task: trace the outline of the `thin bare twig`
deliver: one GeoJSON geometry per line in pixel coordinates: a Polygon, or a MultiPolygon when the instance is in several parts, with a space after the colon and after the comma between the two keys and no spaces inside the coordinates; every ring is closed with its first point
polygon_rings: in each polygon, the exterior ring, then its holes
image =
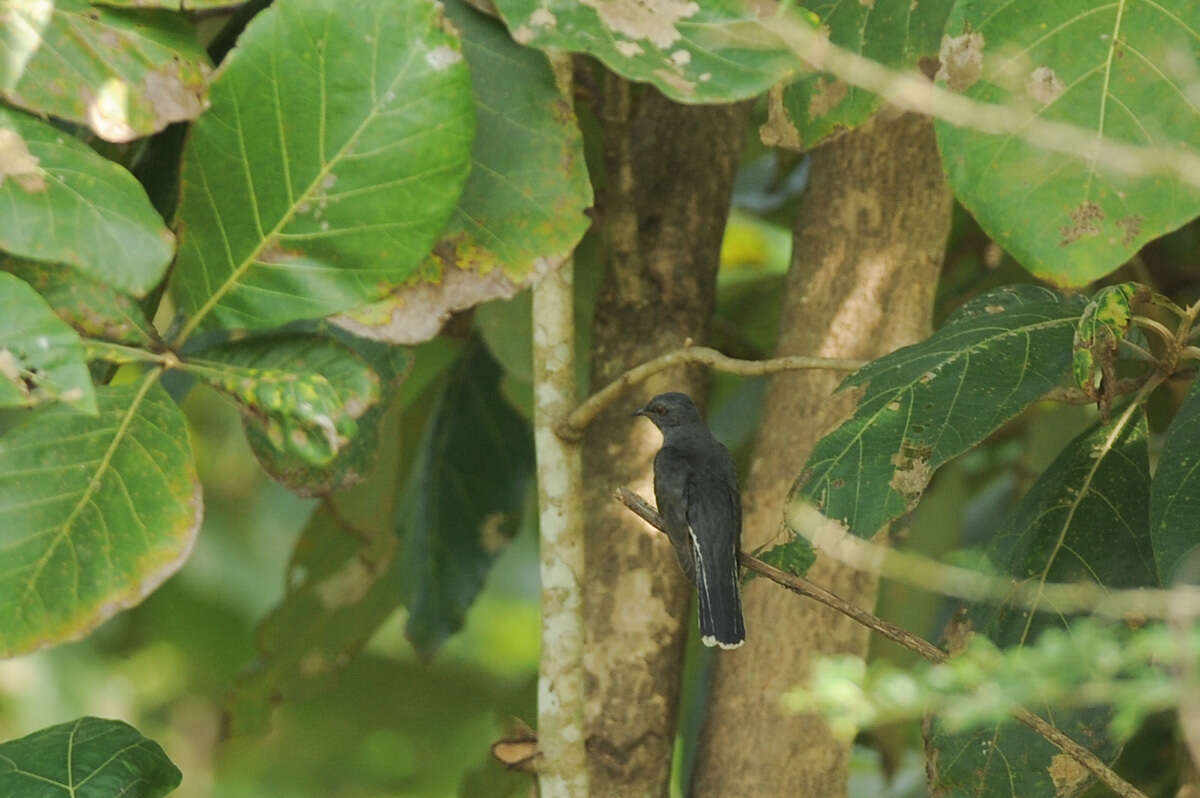
{"type": "Polygon", "coordinates": [[[718,351],[707,347],[685,346],[630,369],[580,404],[555,430],[559,436],[568,441],[579,440],[587,426],[609,405],[629,388],[644,381],[654,374],[678,365],[699,363],[707,365],[717,371],[745,376],[755,376],[800,369],[819,369],[841,371],[855,371],[864,365],[866,361],[805,356],[793,356],[762,360],[742,360],[729,357],[718,351]]]}
{"type": "MultiPolygon", "coordinates": [[[[944,663],[950,656],[944,650],[896,625],[879,618],[802,577],[786,573],[745,552],[739,552],[739,560],[742,565],[795,593],[815,600],[845,615],[934,663],[944,663]]],[[[1013,717],[1030,728],[1077,762],[1122,798],[1148,798],[1142,792],[1119,776],[1091,751],[1039,716],[1019,706],[1013,713],[1013,717]]],[[[664,523],[655,508],[631,490],[620,487],[615,497],[625,506],[660,532],[666,532],[664,523]]]]}

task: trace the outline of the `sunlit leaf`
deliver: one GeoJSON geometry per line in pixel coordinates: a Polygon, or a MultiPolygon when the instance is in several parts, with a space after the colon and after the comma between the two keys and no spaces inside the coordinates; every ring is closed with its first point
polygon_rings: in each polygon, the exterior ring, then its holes
{"type": "MultiPolygon", "coordinates": [[[[1071,442],[1021,501],[1009,521],[989,546],[989,559],[1014,579],[1033,584],[1090,581],[1113,587],[1147,586],[1157,584],[1149,533],[1149,467],[1146,418],[1140,407],[1127,408],[1112,424],[1094,426],[1071,442]]],[[[949,733],[935,720],[929,745],[932,790],[991,798],[1025,798],[1036,795],[1072,796],[1087,785],[1091,777],[1033,730],[1011,721],[964,733],[949,733]]],[[[1044,629],[1067,628],[1067,620],[1050,605],[1036,605],[1033,610],[1006,602],[997,606],[974,606],[956,635],[984,634],[1003,649],[1033,644],[1044,629]]],[[[1105,707],[1074,709],[1034,706],[1046,719],[1110,763],[1119,751],[1120,745],[1107,734],[1111,711],[1105,707]]]]}
{"type": "Polygon", "coordinates": [[[181,566],[190,552],[202,515],[201,495],[183,414],[158,383],[158,374],[148,373],[137,382],[96,389],[99,417],[87,416],[62,406],[50,407],[0,439],[0,550],[3,554],[0,585],[0,656],[11,656],[82,636],[118,610],[135,605],[181,566]]]}
{"type": "Polygon", "coordinates": [[[794,497],[814,503],[826,516],[845,522],[856,535],[870,537],[885,523],[914,506],[935,470],[953,457],[964,452],[1060,382],[1071,365],[1073,334],[1084,301],[1034,286],[1016,286],[990,292],[965,305],[927,340],[898,350],[867,365],[844,381],[842,388],[864,386],[854,416],[819,442],[792,492],[794,497]]]}
{"type": "Polygon", "coordinates": [[[51,125],[24,114],[0,107],[0,201],[6,210],[0,216],[0,249],[18,256],[70,264],[102,282],[140,296],[159,282],[173,254],[174,239],[150,204],[144,190],[127,171],[51,125]]]}
{"type": "Polygon", "coordinates": [[[533,475],[532,431],[497,391],[502,371],[482,344],[476,340],[456,364],[439,399],[421,444],[420,457],[407,481],[402,502],[396,516],[397,532],[402,536],[404,570],[409,616],[406,633],[420,654],[431,655],[447,637],[460,629],[494,559],[512,537],[533,475]]]}
{"type": "Polygon", "coordinates": [[[1093,390],[1099,387],[1105,370],[1112,374],[1112,367],[1118,353],[1119,344],[1129,331],[1133,313],[1132,305],[1140,292],[1148,297],[1149,292],[1135,283],[1128,282],[1101,288],[1091,299],[1080,316],[1074,341],[1073,374],[1076,384],[1084,389],[1093,390]]]}
{"type": "Polygon", "coordinates": [[[26,798],[158,798],[171,792],[181,784],[182,775],[157,742],[143,736],[133,727],[121,721],[82,716],[73,721],[47,727],[21,738],[0,744],[0,795],[26,798]]]}
{"type": "Polygon", "coordinates": [[[469,75],[455,36],[447,31],[433,0],[414,0],[396,5],[357,0],[280,0],[252,20],[211,88],[212,108],[194,124],[185,152],[177,224],[181,234],[180,251],[169,288],[185,322],[177,338],[185,340],[194,330],[218,327],[264,329],[298,319],[321,317],[375,300],[411,277],[428,253],[454,207],[468,172],[473,123],[469,75]]]}
{"type": "Polygon", "coordinates": [[[62,401],[85,413],[96,413],[96,402],[92,382],[85,363],[83,348],[77,334],[57,316],[37,292],[22,280],[6,272],[0,272],[0,407],[30,407],[47,402],[62,401]]]}
{"type": "Polygon", "coordinates": [[[1168,588],[1180,578],[1189,582],[1200,581],[1200,563],[1196,563],[1194,554],[1200,542],[1197,532],[1197,521],[1200,517],[1200,378],[1193,381],[1189,392],[1164,436],[1165,446],[1157,464],[1151,489],[1151,532],[1159,577],[1163,586],[1168,588]]]}
{"type": "Polygon", "coordinates": [[[149,348],[157,343],[158,336],[139,305],[130,295],[120,292],[106,284],[90,278],[78,271],[61,265],[9,258],[0,258],[0,269],[15,275],[33,286],[58,317],[84,336],[149,348]]]}
{"type": "Polygon", "coordinates": [[[442,233],[424,273],[434,276],[399,288],[391,296],[336,318],[337,323],[361,336],[409,345],[433,337],[453,312],[497,298],[509,298],[566,259],[590,223],[583,211],[593,201],[578,128],[572,108],[560,95],[544,53],[516,45],[502,24],[469,8],[462,0],[447,2],[446,13],[462,34],[463,53],[471,70],[477,126],[472,152],[472,170],[454,213],[442,233]]]}
{"type": "MultiPolygon", "coordinates": [[[[937,55],[944,25],[954,0],[874,0],[870,2],[843,2],[839,0],[809,0],[803,5],[819,17],[822,31],[828,31],[829,40],[835,45],[897,70],[915,70],[923,58],[932,62],[937,55]]],[[[777,101],[772,94],[771,118],[762,131],[764,142],[800,150],[809,150],[827,138],[855,127],[867,120],[881,105],[879,96],[848,84],[829,72],[801,76],[784,87],[777,101]]]]}
{"type": "Polygon", "coordinates": [[[0,55],[0,94],[6,101],[38,114],[48,114],[90,126],[97,135],[110,141],[123,142],[159,131],[169,123],[193,119],[205,109],[209,63],[188,21],[177,14],[153,12],[132,15],[91,5],[87,0],[0,0],[0,55]]]}
{"type": "Polygon", "coordinates": [[[379,377],[352,350],[330,339],[307,334],[285,334],[239,340],[204,350],[188,360],[189,368],[206,382],[233,397],[253,421],[248,425],[258,433],[259,444],[274,450],[276,458],[291,459],[305,466],[326,466],[352,441],[358,430],[356,420],[380,400],[379,377]]]}
{"type": "MultiPolygon", "coordinates": [[[[496,0],[496,5],[517,42],[540,48],[584,52],[596,57],[616,73],[636,81],[652,83],[668,97],[684,103],[726,102],[754,96],[792,75],[798,69],[798,60],[788,49],[762,35],[773,25],[769,14],[779,12],[774,3],[758,15],[753,4],[732,0],[664,0],[652,4],[639,0],[607,0],[583,3],[572,0],[496,0]]],[[[788,9],[789,24],[811,25],[809,15],[788,9]]]]}
{"type": "MultiPolygon", "coordinates": [[[[1200,104],[1188,87],[1195,82],[1200,5],[1190,0],[1140,0],[1103,4],[1075,0],[1049,3],[1038,0],[959,0],[947,23],[939,78],[973,99],[1010,106],[1017,112],[1049,121],[1069,123],[1096,132],[1096,136],[1140,146],[1200,148],[1200,104]]],[[[1170,176],[1141,177],[1116,174],[1089,152],[1072,155],[1042,150],[1015,135],[990,135],[937,122],[939,148],[957,198],[972,212],[987,233],[1035,274],[1061,284],[1082,285],[1114,270],[1147,243],[1200,214],[1200,191],[1170,176]]]]}

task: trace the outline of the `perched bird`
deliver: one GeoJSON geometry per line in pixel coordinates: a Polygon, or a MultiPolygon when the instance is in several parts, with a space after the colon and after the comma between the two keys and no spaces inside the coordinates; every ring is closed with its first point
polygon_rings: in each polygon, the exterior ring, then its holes
{"type": "Polygon", "coordinates": [[[735,468],[728,449],[712,436],[691,399],[681,392],[660,393],[635,413],[651,420],[663,434],[663,443],[654,460],[654,484],[657,506],[683,571],[699,590],[699,621],[703,644],[729,649],[739,647],[746,639],[741,607],[738,559],[741,531],[741,508],[735,468]]]}

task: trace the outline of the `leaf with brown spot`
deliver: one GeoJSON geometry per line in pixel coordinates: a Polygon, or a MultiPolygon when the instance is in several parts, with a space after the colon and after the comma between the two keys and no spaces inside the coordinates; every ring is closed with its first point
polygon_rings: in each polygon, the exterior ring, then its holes
{"type": "Polygon", "coordinates": [[[452,216],[421,273],[441,276],[436,279],[417,279],[399,288],[385,299],[336,317],[335,322],[357,335],[394,343],[413,344],[433,337],[452,313],[490,300],[510,298],[559,265],[568,257],[590,224],[583,211],[593,202],[578,125],[570,106],[561,98],[544,53],[517,45],[501,24],[466,6],[461,0],[446,3],[446,13],[462,33],[463,51],[471,71],[477,126],[472,151],[472,170],[452,216]]]}
{"type": "MultiPolygon", "coordinates": [[[[833,44],[897,70],[913,70],[922,58],[937,55],[943,26],[953,0],[876,0],[872,2],[821,2],[811,0],[803,4],[820,17],[820,24],[833,44]]],[[[879,96],[847,84],[836,76],[824,72],[799,76],[771,98],[772,137],[779,145],[799,150],[808,150],[841,132],[855,128],[871,117],[881,105],[879,96]],[[780,130],[790,119],[791,130],[785,133],[780,130]]]]}
{"type": "Polygon", "coordinates": [[[817,443],[791,498],[814,503],[826,516],[846,523],[856,535],[868,538],[890,520],[907,511],[919,497],[934,470],[973,446],[1059,382],[1070,367],[1075,324],[1084,304],[1081,298],[1069,298],[1039,286],[1015,286],[992,291],[966,304],[928,339],[878,359],[844,380],[841,387],[866,386],[853,417],[817,443]]]}
{"type": "Polygon", "coordinates": [[[0,173],[0,202],[6,210],[0,214],[0,248],[12,255],[74,266],[94,279],[140,297],[159,282],[174,252],[174,240],[136,179],[123,168],[97,154],[92,148],[49,124],[13,109],[0,108],[0,173]]]}
{"type": "Polygon", "coordinates": [[[86,125],[107,141],[124,142],[162,130],[167,124],[196,118],[207,107],[208,59],[188,21],[177,14],[153,11],[135,16],[94,6],[83,0],[55,0],[51,4],[26,0],[0,1],[0,16],[13,33],[5,38],[6,59],[0,60],[0,93],[6,101],[38,114],[48,114],[86,125]]]}
{"type": "MultiPolygon", "coordinates": [[[[1185,89],[1196,80],[1196,31],[1200,29],[1200,4],[1190,0],[1138,0],[1109,4],[1031,0],[957,2],[945,26],[949,42],[980,36],[982,58],[976,63],[972,49],[970,81],[945,66],[938,77],[951,89],[962,88],[967,97],[1051,122],[1068,124],[1093,132],[1096,137],[1137,147],[1200,150],[1200,104],[1185,89]]],[[[1063,286],[1082,286],[1117,269],[1150,240],[1170,231],[1200,215],[1200,190],[1167,173],[1144,175],[1114,171],[1086,145],[1076,153],[1051,152],[1026,142],[1020,132],[993,135],[939,121],[935,123],[943,165],[957,198],[975,217],[988,235],[1038,277],[1063,286]]]]}

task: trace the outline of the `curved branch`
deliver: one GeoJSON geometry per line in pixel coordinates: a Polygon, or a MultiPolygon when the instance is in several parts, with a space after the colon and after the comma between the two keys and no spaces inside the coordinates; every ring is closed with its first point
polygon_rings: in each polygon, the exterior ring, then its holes
{"type": "Polygon", "coordinates": [[[800,356],[783,357],[765,360],[742,360],[729,357],[718,351],[707,347],[686,346],[630,369],[584,401],[557,427],[556,432],[563,439],[569,441],[579,440],[587,426],[606,408],[629,388],[644,381],[654,374],[675,366],[689,364],[705,364],[718,371],[745,376],[757,376],[798,369],[820,369],[840,371],[855,371],[865,365],[865,361],[846,359],[800,356]]]}
{"type": "MultiPolygon", "coordinates": [[[[945,651],[912,633],[848,602],[804,578],[786,573],[745,552],[739,552],[739,560],[742,565],[797,594],[811,598],[847,616],[934,663],[944,662],[950,657],[945,651]]],[[[1104,763],[1097,755],[1039,716],[1023,708],[1013,710],[1013,717],[1030,728],[1076,761],[1121,798],[1148,798],[1142,792],[1122,778],[1104,763]]],[[[616,498],[629,509],[656,529],[665,533],[665,525],[656,510],[633,491],[623,487],[618,489],[616,498]]]]}

